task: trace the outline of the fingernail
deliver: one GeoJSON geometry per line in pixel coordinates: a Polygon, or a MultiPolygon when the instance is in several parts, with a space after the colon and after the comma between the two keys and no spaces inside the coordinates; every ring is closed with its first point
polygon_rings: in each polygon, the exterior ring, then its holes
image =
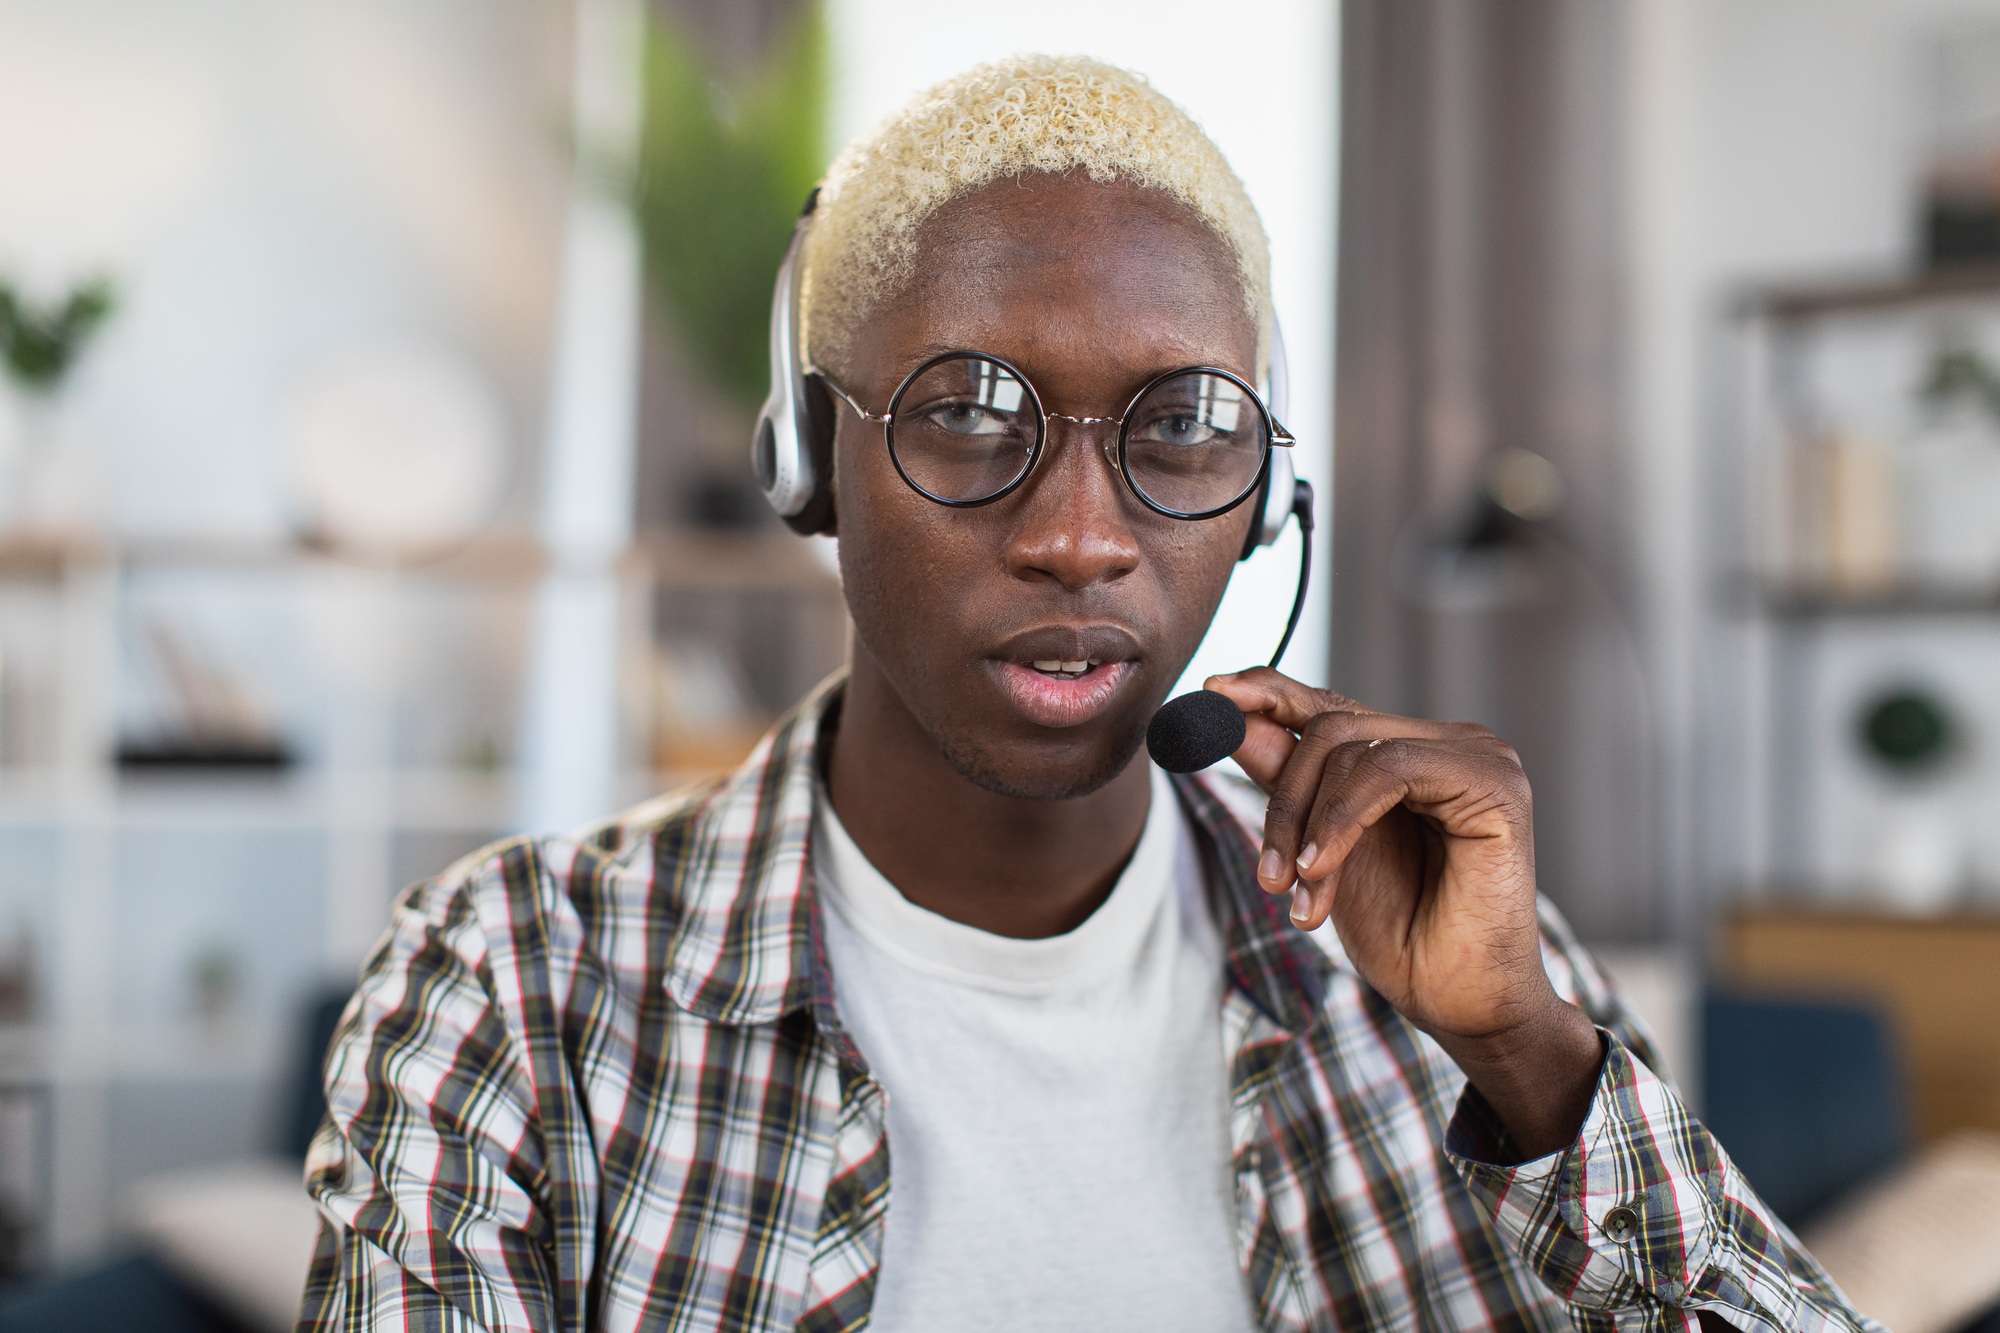
{"type": "Polygon", "coordinates": [[[1315,843],[1308,842],[1297,858],[1298,869],[1303,872],[1317,860],[1318,849],[1315,843]]]}
{"type": "Polygon", "coordinates": [[[1312,908],[1310,892],[1303,883],[1294,887],[1292,897],[1291,917],[1294,922],[1303,925],[1310,919],[1312,908]]]}
{"type": "Polygon", "coordinates": [[[1276,881],[1282,876],[1282,856],[1273,848],[1267,848],[1263,853],[1258,866],[1258,875],[1260,879],[1276,881]]]}

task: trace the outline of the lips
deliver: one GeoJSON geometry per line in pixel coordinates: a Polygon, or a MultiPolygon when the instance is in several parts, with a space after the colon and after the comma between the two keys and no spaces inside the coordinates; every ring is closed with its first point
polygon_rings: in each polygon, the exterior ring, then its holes
{"type": "Polygon", "coordinates": [[[1138,645],[1131,634],[1119,626],[1098,624],[1041,626],[1012,636],[988,659],[1008,700],[1027,721],[1043,727],[1068,729],[1090,722],[1108,710],[1137,669],[1138,645]]]}

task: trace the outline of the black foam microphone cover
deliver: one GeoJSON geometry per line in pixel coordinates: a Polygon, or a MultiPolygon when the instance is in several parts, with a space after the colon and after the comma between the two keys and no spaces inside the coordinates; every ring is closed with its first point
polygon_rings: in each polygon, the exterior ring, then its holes
{"type": "Polygon", "coordinates": [[[1243,744],[1246,734],[1246,717],[1229,697],[1211,690],[1200,690],[1171,699],[1157,711],[1147,731],[1147,748],[1155,763],[1169,772],[1188,773],[1204,769],[1227,757],[1243,744]]]}

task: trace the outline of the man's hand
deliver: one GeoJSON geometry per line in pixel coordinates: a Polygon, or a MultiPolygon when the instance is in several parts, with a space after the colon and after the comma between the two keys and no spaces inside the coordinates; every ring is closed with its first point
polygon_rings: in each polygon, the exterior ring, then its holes
{"type": "Polygon", "coordinates": [[[1482,726],[1411,719],[1375,712],[1341,695],[1309,688],[1266,667],[1208,680],[1206,686],[1231,698],[1246,713],[1247,735],[1236,761],[1270,796],[1258,877],[1267,893],[1293,891],[1292,919],[1306,930],[1331,919],[1349,957],[1370,985],[1454,1058],[1500,1116],[1521,1150],[1530,1158],[1566,1145],[1581,1126],[1601,1063],[1601,1043],[1588,1017],[1555,996],[1540,958],[1529,785],[1516,752],[1482,726]]]}

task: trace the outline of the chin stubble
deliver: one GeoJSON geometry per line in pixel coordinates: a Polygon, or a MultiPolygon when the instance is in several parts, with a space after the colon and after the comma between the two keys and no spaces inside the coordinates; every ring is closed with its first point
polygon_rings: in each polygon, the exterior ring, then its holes
{"type": "Polygon", "coordinates": [[[950,735],[920,718],[926,732],[955,771],[981,789],[1009,798],[1033,800],[1064,800],[1081,798],[1096,792],[1124,772],[1138,752],[1144,737],[1143,729],[1135,729],[1117,739],[1101,764],[1085,770],[1051,772],[1038,781],[1006,772],[1007,767],[993,751],[972,738],[950,735]]]}

